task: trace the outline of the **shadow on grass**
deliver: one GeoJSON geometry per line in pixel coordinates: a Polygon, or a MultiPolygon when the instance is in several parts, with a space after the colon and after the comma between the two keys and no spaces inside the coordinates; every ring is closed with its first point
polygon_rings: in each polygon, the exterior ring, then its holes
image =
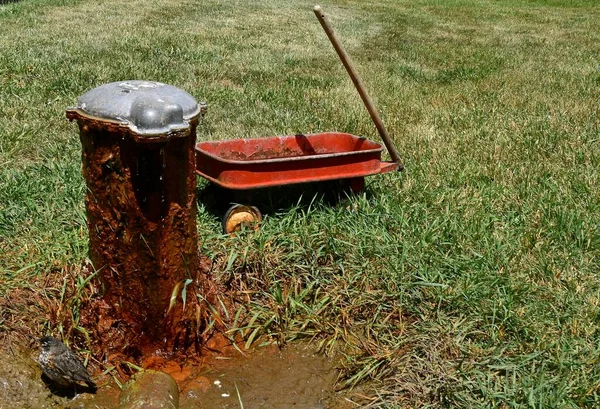
{"type": "MultiPolygon", "coordinates": [[[[305,209],[316,203],[334,207],[345,201],[354,194],[347,179],[330,181],[290,185],[248,190],[234,190],[223,188],[217,185],[210,183],[198,189],[198,201],[204,205],[208,213],[218,218],[222,219],[228,209],[234,204],[243,204],[257,207],[263,216],[268,215],[273,215],[294,207],[305,209]]],[[[364,191],[367,196],[372,195],[368,189],[364,191]]]]}

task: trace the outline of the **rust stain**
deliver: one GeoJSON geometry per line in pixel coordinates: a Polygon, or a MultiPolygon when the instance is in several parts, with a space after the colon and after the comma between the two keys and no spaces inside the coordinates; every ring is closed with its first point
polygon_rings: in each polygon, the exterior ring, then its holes
{"type": "Polygon", "coordinates": [[[117,122],[82,116],[79,112],[67,111],[67,117],[78,120],[82,150],[82,171],[87,184],[86,207],[90,246],[89,255],[102,284],[103,298],[94,302],[84,314],[91,323],[96,320],[96,342],[106,354],[116,350],[136,359],[157,350],[172,352],[199,346],[204,316],[198,316],[196,309],[191,307],[196,301],[196,294],[206,295],[212,286],[204,269],[200,269],[200,259],[197,248],[196,205],[195,145],[197,120],[192,121],[190,132],[156,138],[147,143],[133,136],[117,122]],[[186,302],[191,308],[184,308],[182,292],[186,288],[186,302]]]}

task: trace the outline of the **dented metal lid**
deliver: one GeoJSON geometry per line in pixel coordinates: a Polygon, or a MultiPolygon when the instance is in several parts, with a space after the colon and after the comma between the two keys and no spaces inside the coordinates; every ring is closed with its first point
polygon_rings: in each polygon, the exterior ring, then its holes
{"type": "Polygon", "coordinates": [[[135,80],[129,80],[105,84],[87,92],[78,99],[77,108],[87,114],[104,119],[117,120],[124,123],[134,132],[141,135],[154,135],[186,130],[190,126],[189,121],[198,116],[206,105],[199,105],[195,99],[188,93],[176,87],[158,82],[135,80]]]}

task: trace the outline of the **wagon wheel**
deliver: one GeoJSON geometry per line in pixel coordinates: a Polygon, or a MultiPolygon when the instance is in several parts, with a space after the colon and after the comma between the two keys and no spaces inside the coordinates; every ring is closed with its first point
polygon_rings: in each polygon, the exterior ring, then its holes
{"type": "Polygon", "coordinates": [[[224,233],[232,235],[236,232],[241,230],[243,227],[249,229],[258,230],[260,223],[262,220],[262,216],[259,210],[255,207],[238,204],[235,204],[229,208],[222,219],[222,224],[224,233]]]}

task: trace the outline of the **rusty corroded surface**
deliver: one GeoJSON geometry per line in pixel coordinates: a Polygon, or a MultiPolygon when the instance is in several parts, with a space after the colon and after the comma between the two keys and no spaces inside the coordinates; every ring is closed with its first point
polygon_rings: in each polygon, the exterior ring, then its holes
{"type": "MultiPolygon", "coordinates": [[[[190,342],[189,322],[184,315],[181,293],[187,282],[187,297],[193,300],[203,278],[198,276],[198,261],[195,194],[196,181],[194,152],[196,120],[190,122],[190,132],[166,135],[145,142],[138,140],[116,122],[86,117],[74,111],[69,111],[67,117],[78,120],[82,148],[83,174],[87,184],[86,207],[90,246],[90,258],[103,285],[103,301],[95,304],[100,341],[110,346],[110,350],[120,350],[128,355],[140,355],[149,348],[170,350],[179,348],[190,342]]],[[[190,307],[187,313],[194,313],[190,307]]]]}

